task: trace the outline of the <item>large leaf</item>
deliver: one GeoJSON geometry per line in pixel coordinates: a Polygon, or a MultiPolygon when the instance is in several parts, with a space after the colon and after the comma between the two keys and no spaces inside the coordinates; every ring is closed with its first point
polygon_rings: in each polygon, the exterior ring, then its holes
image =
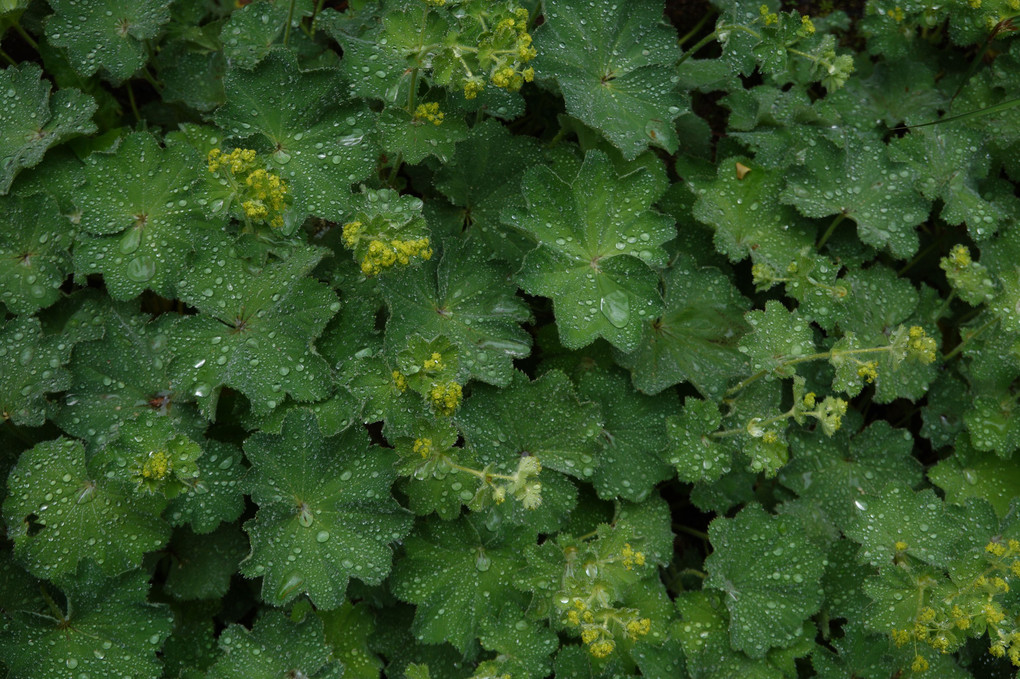
{"type": "Polygon", "coordinates": [[[826,555],[807,539],[802,524],[789,515],[770,516],[759,505],[753,504],[746,507],[732,519],[718,517],[708,528],[714,551],[706,560],[705,567],[709,575],[705,586],[722,590],[726,606],[730,612],[730,640],[735,649],[743,651],[753,658],[762,658],[770,648],[788,646],[798,638],[808,617],[816,613],[822,601],[820,583],[826,555]]]}
{"type": "Polygon", "coordinates": [[[94,458],[86,463],[84,446],[78,441],[63,438],[40,443],[22,455],[7,481],[11,492],[4,503],[3,514],[16,554],[34,574],[48,578],[74,571],[82,559],[94,559],[105,574],[114,575],[141,565],[142,554],[162,547],[169,537],[169,528],[159,515],[167,502],[161,495],[137,492],[127,470],[114,463],[103,466],[94,458]]]}
{"type": "Polygon", "coordinates": [[[331,389],[328,366],[312,347],[312,342],[322,331],[328,321],[341,307],[333,290],[305,275],[321,258],[322,252],[311,249],[297,250],[286,260],[252,271],[246,263],[236,258],[226,248],[203,251],[180,284],[180,298],[202,313],[180,318],[170,331],[170,342],[175,358],[170,370],[174,381],[197,398],[205,414],[213,418],[220,388],[225,385],[235,388],[249,398],[255,413],[264,415],[281,403],[286,393],[303,402],[324,398],[331,389]]]}
{"type": "Polygon", "coordinates": [[[515,575],[525,567],[523,549],[534,542],[535,534],[527,528],[505,525],[501,530],[491,530],[477,517],[465,517],[453,522],[424,522],[406,541],[406,557],[396,565],[391,581],[392,592],[399,598],[418,605],[412,629],[420,642],[431,643],[448,641],[463,652],[479,634],[483,620],[489,619],[490,612],[510,602],[522,603],[525,597],[515,588],[515,575]]]}
{"type": "Polygon", "coordinates": [[[194,248],[199,225],[191,188],[198,181],[200,161],[195,151],[184,143],[170,141],[165,148],[149,132],[136,132],[125,137],[113,152],[91,154],[86,161],[85,184],[76,190],[74,197],[80,211],[81,237],[74,251],[76,274],[102,273],[110,296],[116,299],[130,299],[148,288],[170,297],[185,265],[187,256],[194,248]]]}
{"type": "Polygon", "coordinates": [[[515,294],[516,288],[496,266],[486,262],[479,255],[451,240],[447,244],[439,261],[429,262],[399,275],[387,277],[380,282],[391,314],[386,327],[386,343],[397,351],[403,350],[414,335],[432,340],[442,335],[456,347],[460,367],[458,379],[463,382],[474,379],[501,386],[508,384],[513,376],[513,360],[527,356],[530,351],[531,338],[519,325],[530,317],[527,305],[515,294]]]}
{"type": "Polygon", "coordinates": [[[342,96],[343,88],[337,71],[330,69],[301,71],[293,57],[285,53],[273,52],[252,71],[234,69],[229,71],[225,80],[227,103],[216,112],[216,122],[235,137],[255,141],[261,150],[268,152],[268,168],[286,181],[294,201],[289,218],[298,226],[309,215],[340,221],[352,205],[348,188],[372,173],[378,149],[369,135],[374,123],[364,104],[347,103],[342,96]]]}
{"type": "Polygon", "coordinates": [[[528,293],[552,297],[561,341],[566,348],[579,349],[601,336],[624,352],[637,348],[643,329],[642,319],[655,317],[661,309],[657,274],[649,267],[664,264],[667,256],[661,245],[675,236],[672,220],[649,209],[666,188],[663,176],[641,168],[619,177],[608,155],[598,150],[589,151],[577,175],[565,182],[546,166],[533,167],[526,173],[523,184],[528,210],[506,212],[503,217],[530,236],[536,247],[529,253],[518,276],[521,285],[528,293]]]}
{"type": "Polygon", "coordinates": [[[67,49],[70,62],[78,73],[88,77],[103,68],[115,83],[130,77],[148,61],[147,41],[157,37],[161,28],[170,18],[169,3],[165,0],[140,0],[125,3],[118,0],[54,0],[49,5],[56,11],[46,21],[46,36],[52,44],[67,49]]]}
{"type": "Polygon", "coordinates": [[[66,611],[60,611],[61,618],[53,617],[57,611],[47,609],[6,611],[13,618],[10,626],[0,632],[0,657],[16,679],[43,679],[93,677],[116,679],[157,679],[163,676],[163,668],[157,654],[171,632],[172,618],[166,606],[148,603],[149,575],[143,571],[132,571],[110,579],[91,562],[84,562],[76,571],[55,580],[67,599],[66,611]]]}
{"type": "Polygon", "coordinates": [[[303,621],[294,622],[281,611],[273,610],[259,618],[250,631],[239,624],[231,624],[219,637],[219,646],[222,652],[221,659],[209,670],[208,679],[277,679],[283,677],[315,679],[339,679],[343,674],[343,666],[332,657],[325,639],[322,621],[312,614],[306,615],[303,621]]]}
{"type": "Polygon", "coordinates": [[[61,89],[50,99],[51,83],[41,79],[42,71],[36,64],[27,63],[22,66],[6,68],[0,72],[0,92],[4,92],[4,100],[0,110],[0,196],[7,193],[16,175],[23,169],[37,166],[49,148],[73,136],[95,132],[96,127],[91,120],[97,106],[92,98],[72,88],[61,89]]]}
{"type": "Polygon", "coordinates": [[[672,122],[687,108],[686,101],[677,91],[673,65],[680,57],[675,30],[663,24],[663,4],[654,0],[631,0],[627,2],[590,4],[576,0],[556,0],[545,3],[545,22],[536,35],[536,47],[540,55],[535,67],[539,77],[554,77],[564,96],[568,113],[599,130],[629,159],[635,157],[650,144],[674,153],[680,145],[672,122]]]}
{"type": "Polygon", "coordinates": [[[664,312],[658,318],[646,320],[640,343],[633,352],[618,355],[617,362],[631,370],[634,384],[642,393],[655,394],[682,381],[689,381],[706,397],[715,398],[721,396],[729,384],[748,372],[747,358],[738,350],[737,344],[749,327],[743,316],[749,304],[725,275],[717,269],[697,266],[690,257],[681,257],[667,272],[665,278],[664,312]]]}
{"type": "Polygon", "coordinates": [[[365,431],[351,428],[337,437],[323,439],[312,413],[295,411],[288,416],[280,435],[256,433],[245,442],[245,451],[253,466],[248,483],[259,509],[256,517],[245,524],[253,550],[240,569],[248,577],[263,576],[262,599],[280,606],[305,591],[318,608],[331,609],[342,605],[348,581],[352,576],[371,584],[379,584],[389,573],[392,556],[389,544],[406,536],[412,517],[396,504],[388,492],[395,475],[392,456],[378,449],[371,451],[365,431]]]}

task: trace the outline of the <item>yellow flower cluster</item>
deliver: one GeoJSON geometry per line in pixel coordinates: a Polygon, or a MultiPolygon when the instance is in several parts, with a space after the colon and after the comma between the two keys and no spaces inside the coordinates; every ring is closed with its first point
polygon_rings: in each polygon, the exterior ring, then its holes
{"type": "Polygon", "coordinates": [[[768,7],[763,3],[760,7],[760,15],[765,26],[769,26],[778,23],[778,16],[776,13],[770,12],[768,7]]]}
{"type": "Polygon", "coordinates": [[[878,361],[869,361],[860,364],[857,370],[857,375],[863,379],[865,383],[869,384],[874,382],[878,375],[877,371],[878,361]]]}
{"type": "Polygon", "coordinates": [[[462,398],[462,385],[452,381],[446,383],[433,385],[428,393],[428,400],[436,411],[441,414],[448,416],[453,414],[460,405],[462,398]]]}
{"type": "MultiPolygon", "coordinates": [[[[995,657],[1008,656],[1013,664],[1020,667],[1020,632],[1011,613],[1007,615],[998,599],[1010,591],[1010,586],[1003,576],[993,575],[996,571],[1020,576],[1020,541],[1012,539],[1003,542],[993,540],[984,547],[989,557],[990,568],[963,587],[951,598],[938,602],[933,597],[931,605],[923,607],[915,618],[912,628],[891,630],[890,635],[897,647],[912,641],[921,641],[941,653],[947,653],[959,646],[960,640],[956,631],[975,629],[979,631],[987,630],[992,641],[988,650],[995,657]]],[[[906,543],[898,540],[894,546],[900,554],[908,548],[906,543]]]]}
{"type": "MultiPolygon", "coordinates": [[[[529,15],[527,9],[519,8],[514,11],[514,17],[508,17],[497,23],[494,29],[493,41],[503,42],[509,38],[513,40],[515,46],[509,51],[513,58],[511,62],[505,62],[494,67],[489,80],[497,87],[513,92],[520,90],[524,82],[531,82],[534,78],[534,71],[533,67],[521,68],[538,55],[532,44],[533,40],[527,29],[529,15]]],[[[468,86],[470,82],[465,85],[465,98],[474,98],[468,95],[468,86]]]]}
{"type": "Polygon", "coordinates": [[[464,89],[464,93],[465,99],[471,100],[476,98],[479,93],[484,89],[484,84],[482,81],[475,79],[470,79],[465,82],[464,89]]]}
{"type": "Polygon", "coordinates": [[[394,384],[399,391],[402,392],[406,391],[407,387],[407,381],[405,376],[395,369],[392,373],[392,379],[394,384]]]}
{"type": "Polygon", "coordinates": [[[801,18],[801,22],[802,24],[801,29],[805,34],[810,35],[814,34],[817,31],[810,17],[804,14],[801,18]]]}
{"type": "Polygon", "coordinates": [[[159,480],[166,478],[172,469],[172,458],[164,451],[155,451],[150,454],[143,464],[141,471],[141,476],[146,479],[159,480]]]}
{"type": "Polygon", "coordinates": [[[908,354],[915,358],[924,364],[929,364],[935,361],[936,342],[933,338],[928,337],[924,329],[919,326],[912,326],[909,330],[909,338],[907,346],[908,354]]]}
{"type": "Polygon", "coordinates": [[[437,372],[443,370],[445,367],[441,354],[437,352],[433,352],[430,358],[425,360],[423,364],[424,369],[429,372],[437,372]]]}
{"type": "MultiPolygon", "coordinates": [[[[377,240],[370,241],[367,251],[361,265],[362,272],[369,276],[376,275],[398,263],[402,265],[408,265],[412,257],[420,257],[425,260],[430,259],[433,253],[428,238],[406,240],[393,239],[388,242],[377,240]]],[[[353,222],[344,226],[344,240],[348,240],[348,228],[359,222],[353,222]]]]}
{"type": "Polygon", "coordinates": [[[623,558],[622,563],[627,570],[632,570],[634,565],[643,566],[645,563],[645,556],[642,552],[633,550],[630,544],[626,543],[621,551],[621,554],[623,558]]]}
{"type": "Polygon", "coordinates": [[[224,178],[236,194],[246,218],[253,221],[266,223],[273,228],[279,228],[284,225],[283,212],[286,208],[288,188],[281,176],[269,172],[259,164],[254,150],[236,148],[227,153],[218,148],[213,148],[208,155],[208,170],[224,178]]]}
{"type": "Polygon", "coordinates": [[[422,458],[427,458],[433,451],[433,446],[431,438],[417,438],[413,444],[413,451],[421,455],[422,458]]]}
{"type": "Polygon", "coordinates": [[[214,174],[222,168],[226,168],[233,176],[249,172],[255,168],[256,152],[253,150],[236,148],[225,155],[219,148],[212,148],[208,154],[208,170],[214,174]]]}
{"type": "Polygon", "coordinates": [[[441,125],[444,119],[444,113],[439,108],[439,104],[435,102],[429,102],[418,105],[413,116],[413,121],[419,123],[424,121],[432,123],[437,126],[441,125]]]}
{"type": "Polygon", "coordinates": [[[252,197],[242,203],[242,207],[248,217],[254,220],[268,222],[271,227],[278,228],[282,227],[284,223],[282,213],[286,206],[287,187],[284,181],[277,175],[270,173],[262,167],[251,172],[245,180],[245,184],[251,189],[252,197]]]}
{"type": "Polygon", "coordinates": [[[615,609],[600,612],[598,621],[586,601],[580,598],[575,598],[571,609],[566,614],[566,623],[580,628],[581,639],[588,647],[590,653],[597,658],[605,658],[615,650],[616,643],[608,625],[611,619],[621,626],[632,641],[646,635],[651,631],[651,622],[649,618],[629,617],[636,611],[622,611],[615,609]]]}

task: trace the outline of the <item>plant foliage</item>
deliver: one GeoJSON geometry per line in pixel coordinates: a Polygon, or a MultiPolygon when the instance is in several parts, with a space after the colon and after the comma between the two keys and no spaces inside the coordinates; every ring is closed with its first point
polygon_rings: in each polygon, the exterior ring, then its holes
{"type": "Polygon", "coordinates": [[[778,0],[0,0],[0,676],[12,679],[625,679],[1008,677],[1020,668],[1020,198],[1020,2],[1013,0],[782,2],[778,0]]]}

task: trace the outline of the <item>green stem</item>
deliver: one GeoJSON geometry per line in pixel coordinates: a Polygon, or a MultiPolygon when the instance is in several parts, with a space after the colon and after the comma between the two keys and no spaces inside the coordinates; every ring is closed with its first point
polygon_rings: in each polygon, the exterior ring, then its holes
{"type": "Polygon", "coordinates": [[[288,44],[292,20],[296,3],[296,0],[290,0],[288,14],[285,29],[283,40],[283,45],[286,46],[288,44]]]}
{"type": "Polygon", "coordinates": [[[691,535],[707,542],[709,541],[709,536],[705,532],[695,529],[694,529],[682,524],[673,524],[673,528],[681,532],[691,535]]]}
{"type": "Polygon", "coordinates": [[[151,84],[156,91],[161,93],[163,90],[163,86],[153,75],[150,71],[147,65],[142,68],[141,72],[144,79],[151,84]]]}
{"type": "Polygon", "coordinates": [[[408,98],[407,110],[409,114],[413,116],[415,112],[416,98],[416,92],[418,83],[419,67],[412,68],[410,87],[408,98]]]}
{"type": "Polygon", "coordinates": [[[937,321],[948,310],[951,303],[956,297],[956,291],[954,288],[950,293],[939,308],[933,318],[937,321]]]}
{"type": "Polygon", "coordinates": [[[11,57],[2,49],[0,49],[0,56],[12,66],[18,66],[18,62],[17,62],[11,57]]]}
{"type": "Polygon", "coordinates": [[[15,30],[25,41],[29,45],[37,52],[39,51],[39,45],[23,28],[17,20],[12,25],[15,30]]]}
{"type": "Polygon", "coordinates": [[[912,268],[932,250],[940,246],[940,244],[937,240],[930,244],[920,252],[899,270],[897,272],[897,276],[901,276],[912,268]]]}
{"type": "Polygon", "coordinates": [[[698,51],[709,43],[715,40],[718,36],[718,29],[717,29],[700,40],[695,45],[685,52],[677,63],[677,67],[692,56],[698,51]]]}
{"type": "Polygon", "coordinates": [[[138,123],[141,123],[141,117],[136,102],[132,87],[129,79],[125,84],[131,109],[138,123]]]}
{"type": "Polygon", "coordinates": [[[324,4],[324,0],[318,0],[312,14],[311,20],[311,24],[310,35],[314,37],[316,28],[316,23],[317,17],[321,10],[324,4]]]}
{"type": "Polygon", "coordinates": [[[402,153],[398,152],[397,156],[391,169],[389,177],[388,182],[391,186],[395,186],[396,177],[402,164],[402,153]]]}
{"type": "Polygon", "coordinates": [[[687,574],[694,575],[698,577],[703,580],[708,578],[708,576],[705,572],[692,568],[684,568],[678,573],[681,575],[687,574]]]}
{"type": "MultiPolygon", "coordinates": [[[[871,353],[878,353],[890,351],[891,347],[887,346],[876,347],[838,351],[820,352],[803,356],[785,361],[780,365],[783,367],[790,366],[821,359],[829,359],[836,355],[851,355],[871,353]]],[[[769,370],[762,370],[749,377],[725,392],[724,396],[731,396],[769,373],[769,370]]]]}
{"type": "Polygon", "coordinates": [[[701,30],[708,20],[716,15],[716,10],[710,10],[705,13],[694,26],[694,27],[678,40],[678,46],[682,46],[690,39],[701,30]]]}
{"type": "Polygon", "coordinates": [[[836,228],[842,221],[846,219],[846,214],[840,213],[831,223],[820,239],[816,247],[817,251],[821,249],[833,234],[836,228]]]}
{"type": "Polygon", "coordinates": [[[998,321],[998,318],[993,318],[987,322],[965,338],[952,350],[942,357],[943,362],[948,361],[958,355],[966,345],[968,343],[979,335],[985,330],[998,321]]]}

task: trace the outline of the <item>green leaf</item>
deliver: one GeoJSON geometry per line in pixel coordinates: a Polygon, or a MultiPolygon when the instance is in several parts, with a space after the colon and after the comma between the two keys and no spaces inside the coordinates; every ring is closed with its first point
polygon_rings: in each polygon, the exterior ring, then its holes
{"type": "Polygon", "coordinates": [[[86,159],[85,184],[76,190],[74,198],[80,210],[80,227],[83,232],[74,252],[76,274],[102,273],[109,294],[115,299],[129,299],[138,295],[147,288],[168,297],[172,295],[189,253],[194,249],[201,223],[196,220],[196,205],[190,189],[198,181],[200,161],[194,150],[182,142],[169,141],[165,149],[149,132],[138,132],[125,136],[114,151],[93,153],[86,159]]]}
{"type": "Polygon", "coordinates": [[[733,380],[748,373],[747,359],[738,351],[737,344],[749,327],[743,318],[749,304],[722,272],[712,267],[698,267],[689,257],[680,257],[665,274],[664,312],[659,318],[646,320],[641,340],[634,352],[616,355],[618,363],[631,370],[634,384],[640,391],[653,395],[680,382],[689,381],[706,397],[718,399],[733,380]]]}
{"type": "Polygon", "coordinates": [[[859,240],[874,247],[887,249],[897,258],[908,258],[916,252],[918,245],[917,226],[928,218],[930,203],[913,188],[915,173],[909,166],[893,162],[885,145],[871,136],[848,131],[844,135],[842,148],[822,139],[807,147],[803,166],[792,168],[788,175],[788,185],[781,195],[782,201],[795,205],[802,214],[816,218],[838,215],[849,217],[857,224],[859,240]]]}
{"type": "Polygon", "coordinates": [[[48,679],[58,677],[107,677],[111,679],[157,679],[162,676],[162,666],[157,654],[171,632],[172,618],[166,606],[150,604],[145,600],[149,590],[149,574],[135,570],[110,579],[92,562],[85,562],[76,571],[59,578],[54,582],[65,594],[67,602],[66,612],[61,612],[62,619],[54,618],[52,609],[9,611],[13,619],[8,629],[0,634],[0,658],[8,667],[13,676],[22,679],[48,679]]]}
{"type": "Polygon", "coordinates": [[[921,481],[921,467],[912,455],[913,439],[908,430],[896,430],[883,421],[878,421],[851,437],[852,427],[843,427],[832,437],[824,436],[820,431],[810,432],[795,429],[790,435],[793,454],[790,463],[780,471],[780,481],[800,496],[818,504],[840,530],[853,522],[861,510],[854,503],[870,496],[878,495],[889,479],[900,479],[913,486],[921,481]]]}
{"type": "Polygon", "coordinates": [[[846,535],[862,545],[859,555],[860,560],[878,566],[890,563],[897,552],[902,552],[931,565],[945,567],[957,556],[955,537],[962,535],[963,526],[945,510],[944,504],[930,488],[916,493],[901,481],[891,481],[876,495],[863,496],[855,502],[856,513],[851,522],[843,529],[846,535]],[[897,549],[897,542],[906,542],[906,549],[897,549]]]}
{"type": "Polygon", "coordinates": [[[457,378],[462,383],[474,378],[502,387],[511,382],[514,373],[512,361],[530,354],[531,337],[519,325],[530,318],[529,308],[516,294],[516,288],[500,269],[456,241],[446,242],[441,256],[401,275],[384,277],[380,282],[390,313],[386,328],[386,345],[397,350],[403,349],[414,335],[432,339],[443,336],[457,348],[460,368],[457,378]]]}
{"type": "Polygon", "coordinates": [[[797,311],[788,311],[781,301],[771,300],[766,303],[764,310],[753,310],[746,313],[745,319],[752,329],[739,341],[739,350],[747,356],[752,369],[757,372],[765,372],[768,376],[791,377],[795,371],[790,362],[815,352],[813,333],[810,324],[805,321],[797,311]]]}
{"type": "Polygon", "coordinates": [[[716,177],[700,176],[695,173],[685,173],[684,184],[697,198],[693,211],[693,217],[714,228],[714,243],[717,250],[728,257],[734,263],[751,256],[753,262],[766,264],[783,273],[799,251],[814,244],[815,228],[797,215],[796,211],[780,202],[780,194],[785,178],[782,173],[763,167],[743,157],[732,157],[719,162],[716,177]],[[735,169],[738,163],[751,169],[742,175],[735,169]]]}
{"type": "Polygon", "coordinates": [[[0,416],[20,425],[40,426],[45,422],[46,394],[67,389],[71,382],[71,374],[63,367],[69,362],[75,338],[58,335],[44,335],[39,320],[29,315],[9,319],[0,329],[0,359],[4,364],[4,370],[0,374],[0,416]]]}
{"type": "Polygon", "coordinates": [[[170,555],[169,570],[164,588],[167,593],[179,600],[198,599],[219,599],[226,594],[238,564],[248,551],[247,539],[234,524],[223,524],[219,529],[206,535],[199,535],[186,528],[176,531],[167,549],[170,555]]]}
{"type": "Polygon", "coordinates": [[[395,565],[390,584],[392,593],[402,600],[417,604],[412,630],[418,640],[425,643],[449,642],[463,652],[480,633],[480,627],[491,611],[509,603],[524,603],[525,597],[515,589],[514,578],[525,566],[523,548],[535,542],[535,534],[529,528],[506,525],[493,532],[475,517],[467,516],[452,522],[423,522],[405,542],[406,556],[395,565]]]}
{"type": "Polygon", "coordinates": [[[636,393],[629,384],[627,378],[617,372],[593,372],[581,376],[578,392],[581,398],[599,404],[603,419],[601,434],[598,438],[598,467],[592,480],[594,486],[600,497],[608,499],[619,497],[635,502],[644,500],[658,482],[668,479],[674,474],[662,455],[668,443],[666,435],[666,416],[676,411],[678,404],[676,397],[667,393],[655,398],[636,393]]]}
{"type": "Polygon", "coordinates": [[[0,89],[5,95],[3,105],[0,109],[0,196],[8,192],[15,177],[23,169],[37,166],[48,149],[74,136],[93,133],[97,129],[91,120],[97,106],[91,97],[73,88],[61,88],[51,97],[51,82],[42,79],[42,70],[35,63],[26,63],[20,67],[13,66],[0,71],[0,89]]]}
{"type": "Polygon", "coordinates": [[[339,608],[331,611],[318,611],[317,614],[324,624],[326,642],[331,647],[333,656],[343,663],[345,679],[379,679],[383,664],[370,645],[370,641],[376,630],[376,621],[371,608],[364,602],[356,604],[348,602],[339,608]]]}
{"type": "Polygon", "coordinates": [[[202,313],[178,319],[168,334],[175,359],[170,368],[174,382],[198,399],[205,415],[213,418],[221,386],[234,387],[250,399],[254,413],[264,415],[282,402],[286,393],[300,401],[311,401],[327,397],[331,388],[328,366],[312,347],[312,343],[341,305],[332,290],[306,275],[318,262],[323,252],[309,248],[295,251],[286,261],[268,264],[257,270],[215,247],[200,253],[191,269],[180,282],[179,297],[202,313]]]}
{"type": "Polygon", "coordinates": [[[763,659],[754,660],[738,650],[731,649],[727,631],[729,620],[718,594],[707,590],[697,590],[682,593],[676,600],[676,606],[681,619],[673,625],[672,634],[679,642],[687,662],[687,669],[693,679],[723,679],[727,677],[740,677],[744,679],[781,679],[784,675],[777,669],[771,666],[763,659]]]}
{"type": "Polygon", "coordinates": [[[497,615],[494,611],[483,623],[483,632],[478,636],[483,647],[498,654],[495,659],[481,663],[476,671],[476,676],[508,676],[524,679],[546,679],[552,668],[551,656],[559,647],[559,640],[554,632],[544,625],[528,620],[518,607],[510,605],[497,615]]]}
{"type": "MultiPolygon", "coordinates": [[[[275,0],[257,0],[231,12],[227,21],[223,23],[220,33],[224,56],[232,67],[243,69],[252,69],[272,50],[274,42],[282,36],[288,19],[289,3],[275,0]]],[[[294,19],[300,19],[302,12],[295,6],[294,19]]],[[[310,4],[305,0],[304,5],[310,4]]]]}
{"type": "Polygon", "coordinates": [[[826,555],[805,538],[800,522],[788,515],[769,516],[759,505],[750,504],[732,519],[716,518],[708,528],[714,551],[706,560],[705,568],[709,575],[705,586],[723,590],[727,609],[731,612],[730,639],[732,646],[754,658],[762,658],[770,648],[788,646],[797,639],[807,618],[817,612],[822,602],[822,592],[819,585],[826,555]]]}
{"type": "Polygon", "coordinates": [[[680,145],[672,122],[687,108],[687,102],[677,91],[673,66],[680,56],[675,30],[663,23],[661,3],[653,0],[639,0],[618,4],[593,6],[576,0],[556,0],[545,5],[545,22],[536,34],[536,48],[539,53],[535,66],[538,78],[553,77],[563,93],[568,113],[600,131],[631,160],[650,144],[674,153],[680,145]]]}
{"type": "Polygon", "coordinates": [[[837,368],[837,379],[833,384],[833,389],[843,389],[855,373],[860,361],[878,361],[874,398],[877,403],[887,403],[896,398],[907,398],[915,402],[924,396],[929,383],[938,375],[937,363],[925,365],[913,360],[906,362],[900,360],[889,351],[857,356],[838,356],[838,352],[855,346],[862,348],[888,346],[893,332],[901,325],[908,327],[916,324],[924,328],[929,336],[938,339],[940,335],[932,323],[919,315],[918,310],[921,297],[912,283],[885,266],[873,266],[867,269],[850,271],[842,281],[849,292],[844,307],[837,316],[839,326],[846,335],[832,348],[836,354],[830,362],[837,368]]]}
{"type": "Polygon", "coordinates": [[[59,290],[71,269],[69,250],[73,235],[73,226],[60,212],[56,202],[47,196],[38,195],[26,200],[12,198],[0,203],[0,301],[14,313],[29,314],[51,305],[60,298],[59,290]]]}
{"type": "Polygon", "coordinates": [[[289,218],[299,225],[309,215],[340,221],[352,205],[348,187],[368,177],[373,171],[378,148],[368,135],[374,124],[366,105],[346,102],[342,96],[342,83],[334,69],[301,70],[292,56],[274,51],[252,71],[229,70],[225,80],[227,103],[216,112],[215,122],[235,137],[257,142],[260,149],[267,152],[267,168],[285,180],[293,197],[289,218]]]}
{"type": "Polygon", "coordinates": [[[166,512],[172,526],[179,526],[188,524],[197,535],[211,532],[222,522],[232,522],[240,516],[244,508],[244,498],[241,488],[241,480],[247,468],[242,463],[242,451],[234,445],[208,439],[203,442],[204,453],[198,460],[198,474],[177,497],[173,498],[166,512]]]}
{"type": "Polygon", "coordinates": [[[292,622],[283,611],[270,610],[257,620],[250,631],[237,624],[230,625],[219,636],[219,645],[223,655],[208,672],[209,679],[277,679],[288,675],[313,679],[339,679],[343,674],[343,666],[332,658],[325,639],[322,621],[314,615],[306,615],[302,622],[292,622]]]}
{"type": "Polygon", "coordinates": [[[528,137],[515,136],[495,120],[487,120],[471,128],[465,141],[458,144],[451,162],[444,163],[435,176],[435,187],[460,209],[458,219],[469,237],[480,240],[491,252],[491,256],[516,263],[530,248],[530,241],[523,235],[509,229],[501,223],[501,212],[510,208],[524,209],[524,199],[520,191],[521,179],[527,169],[541,162],[542,158],[538,145],[528,137]]]}
{"type": "Polygon", "coordinates": [[[943,205],[939,216],[952,226],[966,223],[970,235],[977,240],[982,240],[993,234],[1011,214],[998,203],[987,199],[981,193],[979,182],[988,176],[991,159],[985,147],[985,134],[959,125],[938,125],[915,129],[905,136],[895,140],[890,146],[890,159],[908,163],[915,173],[917,189],[929,200],[942,199],[943,205]]]}
{"type": "Polygon", "coordinates": [[[288,416],[280,435],[257,433],[245,441],[245,452],[252,464],[248,483],[259,509],[256,517],[244,524],[252,542],[252,552],[240,567],[246,577],[263,576],[262,599],[280,606],[305,591],[318,608],[331,609],[341,606],[350,576],[371,584],[379,584],[389,573],[392,555],[389,543],[402,539],[411,527],[411,517],[391,499],[389,490],[394,478],[393,457],[380,449],[370,450],[368,437],[362,430],[350,429],[334,439],[323,438],[312,414],[296,412],[288,416]]]}
{"type": "Polygon", "coordinates": [[[664,264],[667,256],[661,245],[676,236],[672,220],[649,209],[666,188],[662,175],[642,168],[620,177],[606,153],[589,150],[577,175],[566,182],[544,166],[530,168],[522,182],[528,210],[504,212],[504,219],[530,236],[537,246],[527,257],[517,278],[527,293],[552,297],[561,341],[566,348],[579,349],[601,336],[623,351],[631,351],[638,347],[643,330],[642,319],[656,317],[661,309],[657,275],[650,267],[664,264]]]}
{"type": "Polygon", "coordinates": [[[49,4],[55,12],[46,22],[46,36],[53,45],[67,49],[69,60],[80,75],[88,77],[102,68],[116,84],[130,77],[146,63],[148,56],[146,42],[157,37],[161,27],[170,20],[169,4],[164,0],[140,0],[126,4],[117,0],[54,0],[49,4]]]}
{"type": "Polygon", "coordinates": [[[680,414],[667,417],[666,421],[667,431],[671,444],[667,460],[676,467],[680,479],[685,482],[714,481],[730,470],[735,446],[729,438],[715,438],[711,435],[719,430],[722,420],[718,405],[711,401],[687,397],[680,414]]]}
{"type": "Polygon", "coordinates": [[[202,453],[200,446],[185,434],[178,430],[172,419],[150,411],[142,413],[134,419],[126,421],[119,429],[119,436],[106,445],[103,450],[96,454],[94,462],[104,465],[112,463],[119,467],[130,471],[139,488],[149,493],[160,494],[169,499],[179,494],[184,488],[197,483],[199,472],[196,461],[202,453]]]}
{"type": "Polygon", "coordinates": [[[166,332],[173,320],[172,316],[164,315],[155,320],[137,310],[137,303],[121,303],[99,302],[87,297],[75,314],[84,323],[92,324],[104,332],[100,340],[76,344],[69,367],[72,375],[72,380],[58,410],[49,416],[67,433],[85,440],[90,450],[99,449],[117,435],[121,424],[145,412],[158,412],[180,422],[180,429],[190,431],[200,419],[192,407],[182,402],[183,396],[172,384],[166,370],[170,359],[166,332]]]}
{"type": "Polygon", "coordinates": [[[74,571],[82,558],[94,559],[105,574],[113,575],[140,565],[143,554],[162,547],[169,537],[169,528],[159,516],[167,501],[160,495],[138,492],[124,471],[114,463],[102,467],[95,458],[86,461],[84,448],[79,441],[62,438],[41,443],[23,453],[7,481],[11,492],[3,504],[3,513],[16,554],[34,575],[49,578],[74,571]]]}
{"type": "Polygon", "coordinates": [[[515,372],[513,381],[504,389],[485,386],[477,386],[456,417],[468,447],[474,451],[481,462],[504,474],[515,473],[521,454],[536,456],[543,467],[584,479],[593,477],[595,470],[596,439],[601,426],[597,405],[580,403],[568,378],[561,371],[550,371],[532,383],[523,373],[515,372]]]}
{"type": "Polygon", "coordinates": [[[992,454],[975,450],[963,439],[956,442],[955,454],[941,461],[927,471],[930,480],[945,491],[947,503],[963,505],[968,498],[981,498],[991,503],[1000,520],[1006,515],[1014,499],[1020,496],[1020,469],[1015,461],[1008,461],[992,454]]]}
{"type": "Polygon", "coordinates": [[[402,154],[404,161],[412,165],[420,164],[427,156],[433,156],[443,163],[447,163],[454,154],[456,145],[468,137],[468,128],[462,119],[453,115],[447,116],[437,125],[427,120],[417,118],[403,109],[390,107],[381,113],[377,124],[381,139],[381,144],[385,151],[394,155],[402,154]]]}

